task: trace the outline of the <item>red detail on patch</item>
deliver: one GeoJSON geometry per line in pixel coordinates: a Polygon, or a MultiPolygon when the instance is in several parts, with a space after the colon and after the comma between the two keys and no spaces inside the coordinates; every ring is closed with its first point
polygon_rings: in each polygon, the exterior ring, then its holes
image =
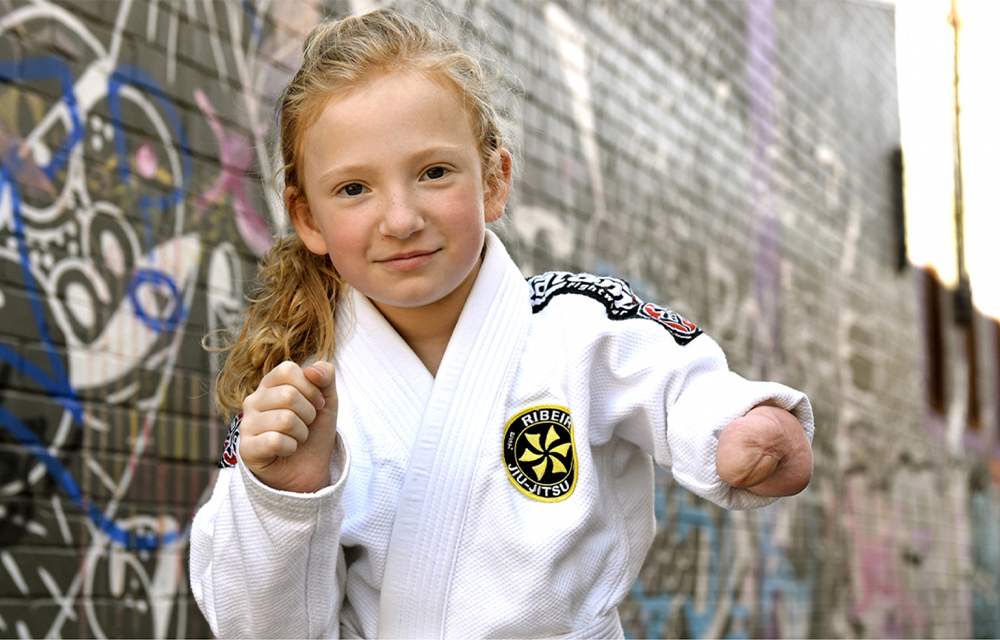
{"type": "Polygon", "coordinates": [[[695,324],[685,319],[677,313],[651,303],[645,303],[641,308],[640,315],[650,318],[658,322],[667,328],[675,335],[695,337],[700,331],[695,324]]]}
{"type": "Polygon", "coordinates": [[[682,320],[678,322],[665,321],[667,325],[680,331],[685,332],[694,332],[697,328],[694,324],[686,320],[682,320]]]}
{"type": "Polygon", "coordinates": [[[234,467],[238,464],[237,449],[239,438],[239,427],[242,421],[243,414],[241,413],[236,416],[231,424],[224,443],[218,466],[221,468],[234,467]]]}
{"type": "Polygon", "coordinates": [[[655,319],[660,319],[663,315],[662,311],[657,308],[657,306],[650,303],[646,303],[643,308],[646,313],[650,316],[655,319]]]}

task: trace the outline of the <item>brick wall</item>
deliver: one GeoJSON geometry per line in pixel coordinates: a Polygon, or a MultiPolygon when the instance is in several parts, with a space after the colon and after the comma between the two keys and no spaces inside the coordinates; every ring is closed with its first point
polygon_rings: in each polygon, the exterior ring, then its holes
{"type": "MultiPolygon", "coordinates": [[[[507,61],[520,87],[505,99],[518,131],[520,171],[501,234],[526,274],[559,267],[627,277],[641,296],[669,306],[695,320],[723,345],[735,371],[791,383],[811,394],[817,417],[815,482],[803,495],[755,512],[725,512],[692,497],[661,472],[656,487],[658,534],[646,566],[621,610],[627,633],[634,636],[847,637],[996,635],[1000,624],[990,613],[999,581],[996,483],[987,472],[996,440],[996,337],[987,319],[977,318],[985,416],[977,432],[964,433],[961,394],[950,391],[942,407],[927,404],[927,298],[920,273],[897,269],[891,156],[899,141],[891,7],[868,2],[710,1],[541,2],[444,2],[507,61]]],[[[0,29],[0,636],[201,637],[210,633],[188,592],[186,566],[188,522],[211,486],[223,433],[209,397],[218,364],[201,349],[202,336],[235,318],[257,257],[286,222],[269,186],[272,99],[295,67],[302,35],[325,14],[340,15],[363,4],[238,2],[7,2],[0,29]]],[[[965,362],[956,330],[944,319],[947,353],[965,362]]]]}

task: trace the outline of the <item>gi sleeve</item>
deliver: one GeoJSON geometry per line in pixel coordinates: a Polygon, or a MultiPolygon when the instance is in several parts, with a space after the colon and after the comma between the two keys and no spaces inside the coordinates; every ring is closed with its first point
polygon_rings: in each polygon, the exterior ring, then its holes
{"type": "Polygon", "coordinates": [[[711,339],[703,335],[690,345],[701,342],[697,349],[704,352],[673,374],[678,378],[666,387],[664,396],[667,424],[667,448],[654,453],[658,463],[668,462],[673,476],[680,484],[694,493],[728,509],[747,509],[768,505],[776,500],[728,485],[718,475],[715,462],[719,438],[724,428],[732,421],[743,416],[756,406],[767,405],[781,408],[793,414],[803,426],[811,443],[814,431],[814,419],[809,399],[801,392],[776,382],[750,381],[729,370],[721,350],[711,339]]]}
{"type": "Polygon", "coordinates": [[[345,560],[339,539],[344,514],[342,496],[349,466],[349,451],[340,437],[331,470],[332,485],[310,495],[275,490],[261,483],[236,456],[236,466],[220,470],[211,498],[195,515],[191,536],[190,572],[193,595],[217,637],[302,638],[334,638],[339,636],[339,617],[346,576],[345,560]]]}
{"type": "Polygon", "coordinates": [[[658,465],[670,471],[677,482],[697,495],[728,509],[747,509],[768,505],[776,500],[727,485],[717,474],[715,460],[719,437],[726,426],[758,405],[770,405],[787,410],[801,422],[811,443],[815,424],[810,403],[805,394],[778,383],[747,380],[730,371],[722,350],[711,338],[700,332],[692,339],[678,342],[654,323],[636,319],[618,324],[617,330],[604,335],[598,352],[608,368],[601,377],[608,376],[603,384],[610,391],[602,405],[592,409],[613,427],[615,435],[635,443],[652,456],[658,465]]]}
{"type": "Polygon", "coordinates": [[[589,371],[586,383],[591,442],[600,446],[616,436],[632,442],[651,455],[659,466],[670,470],[680,485],[727,509],[757,508],[775,501],[726,484],[716,473],[715,459],[720,433],[729,423],[759,405],[771,405],[790,411],[803,425],[811,442],[814,425],[810,402],[804,394],[778,383],[749,381],[730,371],[723,350],[694,324],[674,312],[639,300],[624,281],[613,278],[555,273],[535,284],[535,312],[551,313],[560,334],[552,334],[551,341],[567,340],[579,358],[568,358],[570,373],[576,379],[577,371],[589,371]],[[579,295],[561,295],[570,289],[579,295]],[[572,324],[560,320],[572,316],[572,324]]]}

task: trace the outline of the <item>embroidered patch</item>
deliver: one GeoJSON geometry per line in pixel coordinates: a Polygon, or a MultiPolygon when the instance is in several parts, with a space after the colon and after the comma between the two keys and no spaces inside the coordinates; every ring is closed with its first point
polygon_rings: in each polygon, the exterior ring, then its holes
{"type": "Polygon", "coordinates": [[[679,345],[684,346],[703,332],[696,325],[675,312],[655,304],[642,302],[631,290],[627,282],[618,278],[588,274],[577,274],[566,272],[549,272],[527,279],[531,290],[532,313],[537,313],[544,309],[554,297],[563,294],[577,294],[586,296],[599,302],[605,307],[608,318],[615,320],[625,320],[635,318],[647,319],[656,322],[665,328],[679,345]]]}
{"type": "Polygon", "coordinates": [[[237,466],[237,455],[236,455],[240,433],[239,429],[242,419],[242,413],[239,413],[233,420],[229,428],[220,458],[217,466],[220,468],[231,468],[237,466]]]}
{"type": "Polygon", "coordinates": [[[574,491],[577,480],[577,462],[572,423],[568,409],[562,407],[545,405],[532,407],[519,413],[509,420],[505,426],[503,442],[503,457],[509,479],[518,490],[529,498],[544,502],[557,502],[567,499],[574,491]]]}

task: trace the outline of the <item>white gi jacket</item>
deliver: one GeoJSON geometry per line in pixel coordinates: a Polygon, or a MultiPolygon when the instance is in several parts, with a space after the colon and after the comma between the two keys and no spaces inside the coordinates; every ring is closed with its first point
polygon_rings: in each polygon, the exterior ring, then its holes
{"type": "Polygon", "coordinates": [[[490,231],[484,261],[435,379],[367,299],[354,291],[336,313],[340,335],[335,358],[341,444],[331,467],[332,485],[312,495],[281,492],[261,484],[237,459],[236,433],[231,432],[223,459],[236,467],[221,469],[211,500],[196,514],[191,535],[191,589],[215,633],[224,637],[622,637],[617,607],[635,581],[654,534],[653,461],[670,470],[683,487],[724,507],[742,509],[773,501],[724,484],[714,470],[718,435],[729,422],[762,403],[792,411],[812,438],[813,416],[805,395],[776,383],[747,381],[729,371],[721,348],[694,325],[671,311],[639,301],[620,279],[555,272],[525,281],[497,238],[490,231]]]}

